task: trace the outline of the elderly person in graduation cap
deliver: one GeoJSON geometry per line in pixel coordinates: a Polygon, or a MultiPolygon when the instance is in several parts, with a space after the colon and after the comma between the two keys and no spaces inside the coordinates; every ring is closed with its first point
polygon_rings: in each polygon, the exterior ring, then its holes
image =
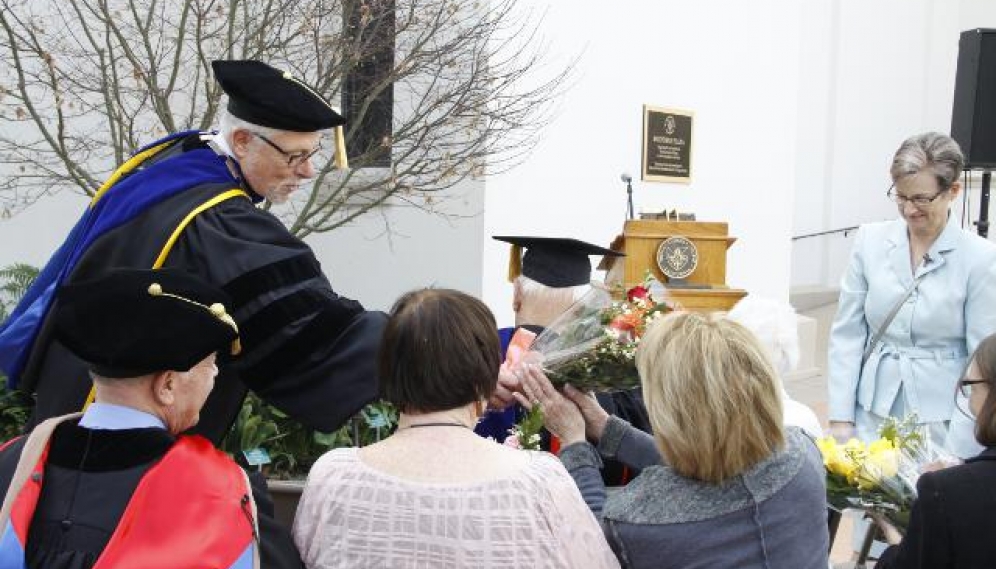
{"type": "Polygon", "coordinates": [[[217,133],[190,131],[173,134],[140,150],[106,181],[76,226],[0,331],[0,365],[14,386],[37,395],[35,421],[81,409],[93,389],[82,362],[53,334],[51,314],[59,309],[55,294],[62,286],[84,280],[109,267],[176,268],[195,274],[223,289],[232,299],[231,312],[243,330],[243,355],[237,363],[220,356],[218,385],[206,404],[196,430],[218,444],[234,420],[248,388],[303,423],[323,431],[334,430],[376,395],[375,354],[386,318],[383,313],[366,311],[359,303],[335,293],[309,246],[293,236],[277,218],[256,206],[261,202],[281,203],[316,176],[316,164],[323,159],[323,133],[346,122],[320,95],[291,75],[257,61],[213,61],[213,71],[228,99],[217,133]]]}
{"type": "Polygon", "coordinates": [[[216,357],[240,352],[238,328],[226,309],[226,293],[183,271],[115,269],[95,279],[63,286],[52,324],[54,338],[88,365],[96,393],[86,411],[48,419],[0,449],[0,486],[5,492],[0,517],[0,566],[45,569],[84,569],[92,567],[195,568],[301,567],[301,561],[288,533],[272,521],[272,506],[266,501],[264,487],[253,488],[243,470],[202,436],[179,434],[196,424],[218,372],[216,357]]]}
{"type": "MultiPolygon", "coordinates": [[[[512,236],[495,236],[494,239],[512,244],[509,278],[513,283],[513,310],[515,314],[515,327],[499,329],[504,354],[513,338],[521,328],[538,335],[577,300],[589,292],[592,269],[589,257],[595,255],[618,257],[621,253],[578,240],[567,238],[512,236]]],[[[480,434],[502,441],[522,410],[515,402],[512,393],[518,389],[518,380],[511,373],[503,373],[499,381],[499,387],[491,402],[491,408],[482,419],[476,430],[480,434]]],[[[598,394],[599,403],[610,412],[649,432],[649,421],[638,389],[598,394]]],[[[609,462],[603,473],[608,484],[624,484],[632,475],[616,462],[609,462]]]]}

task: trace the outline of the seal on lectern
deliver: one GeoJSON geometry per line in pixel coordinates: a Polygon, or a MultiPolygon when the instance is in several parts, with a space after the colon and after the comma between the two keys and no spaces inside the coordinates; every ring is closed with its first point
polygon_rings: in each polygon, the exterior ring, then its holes
{"type": "Polygon", "coordinates": [[[698,254],[697,249],[693,242],[683,236],[673,236],[662,241],[658,249],[656,258],[657,264],[662,273],[670,279],[685,279],[695,271],[698,263],[698,254]]]}

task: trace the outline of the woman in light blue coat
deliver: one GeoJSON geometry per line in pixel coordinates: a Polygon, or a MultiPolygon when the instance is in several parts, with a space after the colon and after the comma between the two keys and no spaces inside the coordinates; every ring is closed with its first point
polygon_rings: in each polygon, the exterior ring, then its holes
{"type": "Polygon", "coordinates": [[[962,457],[975,456],[981,449],[974,440],[972,422],[955,409],[956,384],[966,366],[966,358],[983,338],[996,331],[996,245],[961,228],[948,209],[962,189],[958,180],[965,162],[957,142],[944,134],[928,133],[906,139],[895,154],[890,171],[894,183],[887,195],[896,202],[902,219],[864,225],[857,232],[849,265],[842,281],[838,311],[831,331],[829,361],[829,415],[832,433],[840,439],[855,435],[864,440],[874,439],[884,417],[916,413],[920,421],[929,425],[934,438],[962,457]],[[875,334],[887,324],[876,343],[875,334]],[[895,309],[891,324],[886,322],[895,309]]]}

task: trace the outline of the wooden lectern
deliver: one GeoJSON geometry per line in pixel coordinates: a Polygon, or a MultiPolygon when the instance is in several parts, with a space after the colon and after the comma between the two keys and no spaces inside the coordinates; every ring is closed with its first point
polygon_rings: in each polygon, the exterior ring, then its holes
{"type": "Polygon", "coordinates": [[[726,285],[726,251],[737,239],[728,235],[728,225],[724,222],[669,221],[661,220],[628,220],[624,226],[624,233],[612,243],[611,248],[626,253],[625,257],[615,259],[615,263],[603,261],[601,268],[609,269],[605,282],[610,285],[622,284],[625,290],[642,283],[647,271],[667,286],[670,297],[688,310],[705,311],[728,310],[748,293],[744,290],[731,288],[726,285]],[[658,265],[658,254],[662,243],[670,237],[683,237],[694,244],[698,259],[694,270],[680,282],[671,282],[658,265]]]}

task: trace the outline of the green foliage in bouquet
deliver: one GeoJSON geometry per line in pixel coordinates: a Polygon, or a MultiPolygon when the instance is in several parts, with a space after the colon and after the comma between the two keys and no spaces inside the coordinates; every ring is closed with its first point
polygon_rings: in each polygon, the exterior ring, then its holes
{"type": "Polygon", "coordinates": [[[524,450],[541,450],[541,433],[544,427],[543,421],[544,417],[543,413],[539,406],[533,406],[530,410],[526,411],[519,422],[517,422],[509,432],[509,436],[505,438],[504,445],[524,450]]]}
{"type": "Polygon", "coordinates": [[[640,380],[635,367],[634,356],[626,354],[631,350],[625,346],[617,346],[613,340],[607,339],[591,352],[554,368],[548,368],[547,373],[552,383],[559,388],[566,384],[570,384],[579,390],[600,392],[627,389],[640,385],[640,380]]]}
{"type": "Polygon", "coordinates": [[[645,284],[628,290],[624,301],[612,302],[605,291],[595,289],[579,301],[540,335],[531,348],[544,354],[544,368],[552,383],[558,386],[568,383],[583,391],[609,391],[626,389],[639,386],[640,381],[635,364],[635,353],[648,324],[673,309],[667,304],[656,300],[651,294],[649,279],[645,284]]]}
{"type": "Polygon", "coordinates": [[[363,446],[376,442],[392,433],[397,423],[398,413],[388,402],[377,402],[369,404],[337,431],[327,434],[312,430],[294,420],[280,410],[266,404],[251,392],[247,397],[233,427],[223,441],[222,449],[237,459],[244,451],[260,448],[266,450],[272,462],[262,468],[269,478],[282,479],[303,478],[317,459],[330,449],[340,447],[363,446]]]}

